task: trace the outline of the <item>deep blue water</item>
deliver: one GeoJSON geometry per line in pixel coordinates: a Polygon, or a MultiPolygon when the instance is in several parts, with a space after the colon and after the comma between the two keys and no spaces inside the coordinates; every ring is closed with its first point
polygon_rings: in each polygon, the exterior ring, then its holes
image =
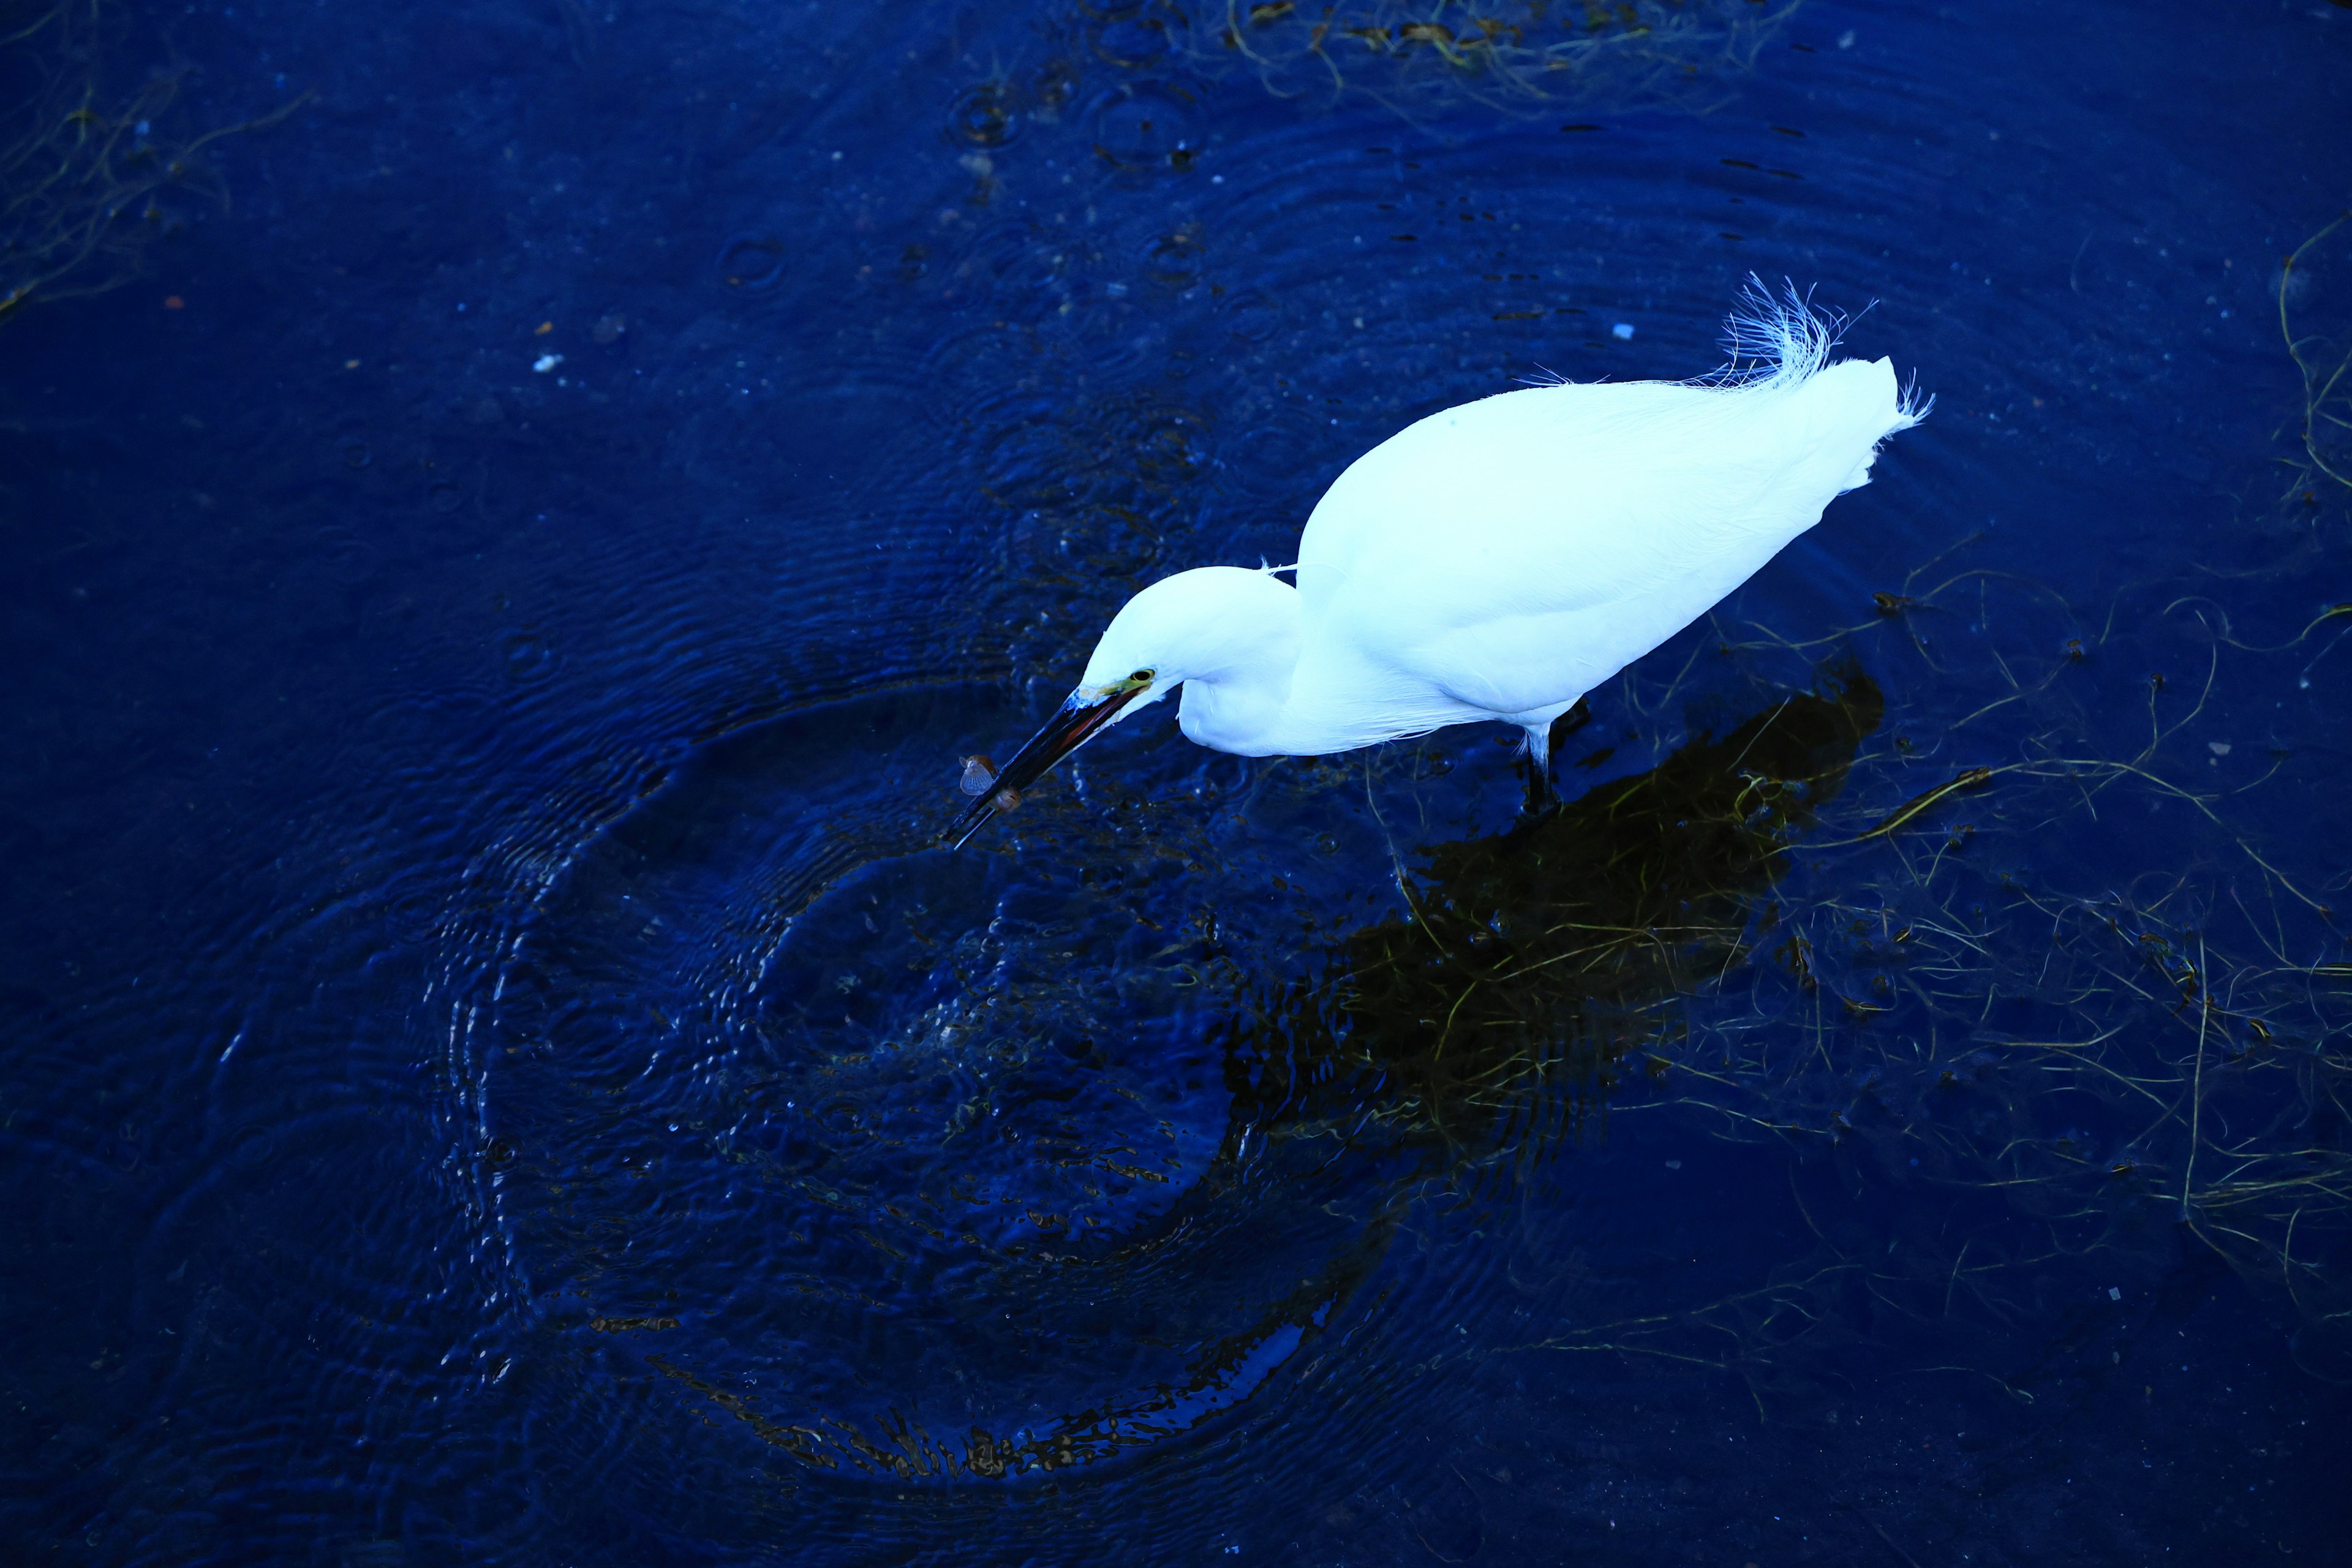
{"type": "Polygon", "coordinates": [[[241,2],[118,12],[112,84],[168,58],[194,68],[159,140],[302,106],[202,153],[226,205],[173,188],[131,283],[0,317],[0,525],[5,619],[0,921],[0,1515],[14,1561],[106,1563],[2173,1563],[2350,1561],[2343,1429],[2352,1363],[2352,535],[2346,444],[2305,386],[2352,351],[2352,226],[2281,266],[2352,200],[2352,11],[2324,0],[2218,6],[1664,4],[1496,10],[1494,45],[1402,39],[1405,21],[1484,37],[1458,6],[1277,15],[1171,0],[848,8],[547,0],[373,8],[241,2]],[[1601,690],[1559,759],[1566,806],[1528,820],[1508,735],[1465,729],[1341,759],[1242,762],[1191,748],[1159,712],[1118,731],[960,854],[940,848],[961,754],[1012,746],[1059,700],[1124,595],[1181,566],[1284,559],[1321,487],[1403,422],[1549,371],[1577,379],[1699,374],[1747,276],[1795,279],[1937,402],[1854,494],[1717,611],[1601,690]]]}

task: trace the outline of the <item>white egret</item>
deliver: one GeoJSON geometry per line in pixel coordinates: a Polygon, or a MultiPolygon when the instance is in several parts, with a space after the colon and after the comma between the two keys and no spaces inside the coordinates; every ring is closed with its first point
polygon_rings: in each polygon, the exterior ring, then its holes
{"type": "Polygon", "coordinates": [[[1181,687],[1180,728],[1195,743],[1243,756],[1329,754],[1472,721],[1522,725],[1539,781],[1547,775],[1549,727],[1588,691],[1691,623],[1818,521],[1832,498],[1865,483],[1880,443],[1927,414],[1885,360],[1828,362],[1838,331],[1791,289],[1780,300],[1754,284],[1730,321],[1731,367],[1700,381],[1538,384],[1445,410],[1412,424],[1349,466],[1317,505],[1299,540],[1295,588],[1269,570],[1212,566],[1181,572],[1138,592],[1114,617],[1060,712],[989,782],[950,835],[958,845],[1068,752],[1181,687]]]}

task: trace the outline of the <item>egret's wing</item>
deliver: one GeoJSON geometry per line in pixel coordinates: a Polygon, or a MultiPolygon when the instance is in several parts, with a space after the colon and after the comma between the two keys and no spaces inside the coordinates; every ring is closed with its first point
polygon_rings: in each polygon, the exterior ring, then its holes
{"type": "Polygon", "coordinates": [[[1864,482],[1877,441],[1907,423],[1890,366],[1885,362],[1835,364],[1798,380],[1723,387],[1658,383],[1532,387],[1443,412],[1414,424],[1349,467],[1320,501],[1302,537],[1297,578],[1305,617],[1300,697],[1337,709],[1374,697],[1393,706],[1423,688],[1432,714],[1453,703],[1465,710],[1434,721],[1538,709],[1572,699],[1691,622],[1816,520],[1835,494],[1864,482]]]}

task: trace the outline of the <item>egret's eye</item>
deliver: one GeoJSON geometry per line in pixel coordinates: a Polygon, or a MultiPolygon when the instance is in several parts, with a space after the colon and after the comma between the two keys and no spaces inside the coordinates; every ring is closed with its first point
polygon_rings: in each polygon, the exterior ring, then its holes
{"type": "Polygon", "coordinates": [[[1148,684],[1155,679],[1156,672],[1149,668],[1132,672],[1129,678],[1130,681],[1141,684],[1148,684]]]}

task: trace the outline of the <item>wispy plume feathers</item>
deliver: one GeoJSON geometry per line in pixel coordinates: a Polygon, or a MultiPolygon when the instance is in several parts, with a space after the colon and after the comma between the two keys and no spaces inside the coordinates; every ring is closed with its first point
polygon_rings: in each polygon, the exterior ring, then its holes
{"type": "Polygon", "coordinates": [[[1791,280],[1784,279],[1782,292],[1777,296],[1757,275],[1750,274],[1738,302],[1727,320],[1724,339],[1729,363],[1706,380],[1718,385],[1791,384],[1804,381],[1822,367],[1853,318],[1812,306],[1810,291],[1801,293],[1791,280]]]}

